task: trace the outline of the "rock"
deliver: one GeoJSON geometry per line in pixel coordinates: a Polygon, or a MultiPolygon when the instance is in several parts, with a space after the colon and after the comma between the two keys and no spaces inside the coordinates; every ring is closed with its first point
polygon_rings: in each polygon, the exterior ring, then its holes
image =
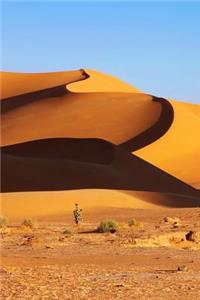
{"type": "Polygon", "coordinates": [[[180,223],[175,222],[174,221],[173,228],[178,228],[180,225],[180,223]]]}
{"type": "Polygon", "coordinates": [[[64,242],[65,240],[65,238],[61,237],[59,237],[58,241],[60,242],[64,242]]]}
{"type": "Polygon", "coordinates": [[[24,246],[31,246],[32,248],[34,237],[35,239],[34,235],[24,235],[25,240],[23,241],[21,245],[24,246]]]}
{"type": "Polygon", "coordinates": [[[164,222],[178,226],[179,224],[180,226],[180,219],[177,217],[172,217],[174,218],[170,217],[165,217],[164,220],[164,222]]]}
{"type": "Polygon", "coordinates": [[[186,240],[194,242],[198,242],[196,243],[200,242],[200,233],[198,232],[193,231],[189,231],[185,236],[186,240]]]}
{"type": "Polygon", "coordinates": [[[178,266],[177,271],[187,271],[188,270],[186,266],[184,265],[180,266],[178,266]]]}
{"type": "Polygon", "coordinates": [[[124,287],[124,285],[122,284],[117,284],[113,286],[119,288],[121,287],[124,287]]]}
{"type": "Polygon", "coordinates": [[[7,274],[7,272],[4,268],[0,267],[0,274],[7,274]]]}
{"type": "Polygon", "coordinates": [[[0,233],[2,236],[2,238],[4,234],[8,234],[11,233],[11,229],[6,227],[2,227],[4,228],[0,228],[0,233]]]}
{"type": "Polygon", "coordinates": [[[185,236],[186,240],[190,241],[194,241],[194,231],[189,231],[185,236]]]}
{"type": "Polygon", "coordinates": [[[48,249],[54,249],[54,247],[49,245],[46,245],[45,248],[48,249]]]}

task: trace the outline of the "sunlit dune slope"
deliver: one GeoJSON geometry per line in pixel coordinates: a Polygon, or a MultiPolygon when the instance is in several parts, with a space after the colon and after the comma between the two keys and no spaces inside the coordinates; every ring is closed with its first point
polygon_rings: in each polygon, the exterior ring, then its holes
{"type": "Polygon", "coordinates": [[[63,215],[67,212],[71,212],[74,208],[74,203],[78,202],[84,210],[88,208],[97,209],[101,207],[114,207],[145,208],[151,208],[156,207],[160,208],[160,206],[157,206],[139,199],[138,195],[135,197],[125,192],[118,191],[112,190],[86,189],[84,190],[61,191],[47,192],[30,192],[10,193],[2,194],[2,199],[1,214],[7,216],[10,220],[14,219],[22,219],[26,216],[33,217],[52,216],[57,215],[63,215]]]}
{"type": "MultiPolygon", "coordinates": [[[[198,191],[189,186],[200,187],[200,157],[200,141],[197,136],[200,129],[200,106],[173,101],[170,101],[174,116],[173,122],[164,134],[158,137],[154,142],[135,152],[141,159],[122,147],[129,141],[157,124],[162,114],[162,105],[152,97],[111,76],[91,70],[38,74],[29,74],[3,73],[3,98],[14,97],[2,100],[2,146],[13,145],[29,141],[51,138],[89,138],[102,139],[109,142],[114,152],[107,156],[100,147],[94,148],[89,146],[90,142],[86,143],[86,148],[77,145],[72,152],[68,143],[65,151],[57,157],[51,157],[51,150],[44,158],[45,152],[36,149],[19,151],[14,148],[14,152],[4,152],[4,172],[9,169],[7,181],[11,189],[18,192],[2,194],[2,208],[5,215],[13,217],[48,215],[59,214],[66,210],[71,209],[77,199],[82,206],[95,208],[99,207],[157,207],[161,206],[182,207],[199,206],[200,199],[198,191]],[[62,90],[56,88],[56,96],[50,89],[62,86],[62,90]],[[37,91],[47,89],[48,93],[41,93],[37,91]],[[59,191],[59,189],[70,189],[67,191],[59,191]]],[[[58,149],[57,142],[54,149],[58,149]]]]}
{"type": "Polygon", "coordinates": [[[82,190],[60,191],[30,192],[6,193],[1,195],[1,202],[0,211],[1,215],[8,217],[10,221],[19,219],[23,220],[26,217],[48,217],[65,215],[66,211],[71,213],[74,208],[74,204],[78,202],[83,209],[93,209],[95,214],[99,208],[122,208],[145,209],[161,209],[167,206],[170,207],[174,207],[170,204],[174,203],[176,207],[188,207],[196,206],[192,197],[159,193],[149,192],[133,192],[116,190],[98,189],[80,189],[82,190]]]}
{"type": "Polygon", "coordinates": [[[29,93],[41,90],[58,86],[65,85],[72,82],[82,80],[87,78],[87,74],[82,70],[78,70],[76,71],[57,72],[45,73],[25,73],[3,72],[0,73],[1,85],[1,98],[7,98],[27,93],[29,93]]]}
{"type": "Polygon", "coordinates": [[[174,101],[170,101],[174,110],[174,121],[171,127],[166,134],[154,143],[135,152],[135,154],[148,161],[169,173],[188,183],[200,189],[200,141],[199,137],[200,127],[200,105],[191,104],[174,101]]]}
{"type": "Polygon", "coordinates": [[[73,92],[125,92],[130,93],[128,92],[140,93],[139,89],[138,89],[127,83],[117,78],[110,75],[104,74],[104,73],[89,69],[85,69],[85,71],[89,76],[87,80],[84,83],[80,81],[68,85],[68,89],[73,92]]]}
{"type": "MultiPolygon", "coordinates": [[[[161,104],[153,102],[151,97],[137,92],[135,88],[119,80],[105,74],[91,70],[40,74],[24,74],[5,73],[8,79],[10,75],[9,84],[4,91],[8,94],[12,91],[34,91],[38,89],[51,87],[57,85],[66,84],[68,89],[71,91],[62,96],[41,99],[33,101],[27,100],[16,108],[10,110],[2,116],[2,145],[7,145],[35,139],[54,137],[64,137],[101,138],[117,144],[123,143],[141,133],[156,123],[161,113],[161,104]],[[19,76],[18,80],[12,76],[19,76]],[[87,80],[80,81],[88,76],[87,80]],[[71,84],[67,84],[73,81],[78,81],[71,84]],[[21,84],[17,81],[20,80],[21,84]]],[[[171,127],[165,135],[146,147],[139,150],[135,153],[141,157],[188,183],[196,187],[200,187],[200,174],[193,171],[195,165],[200,167],[200,142],[196,134],[200,129],[200,106],[174,101],[170,101],[174,110],[174,121],[171,127]]],[[[13,101],[20,103],[20,99],[14,99],[13,101]]]]}
{"type": "Polygon", "coordinates": [[[107,140],[116,144],[120,144],[138,134],[153,125],[159,117],[161,110],[160,104],[152,101],[152,97],[144,94],[128,93],[72,93],[70,92],[63,96],[51,98],[47,98],[30,102],[19,107],[9,111],[2,115],[2,145],[8,145],[31,140],[54,137],[99,138],[107,140]]]}
{"type": "Polygon", "coordinates": [[[74,208],[74,204],[78,201],[79,205],[84,209],[84,214],[86,213],[86,209],[91,209],[96,213],[99,208],[129,208],[152,209],[160,209],[170,204],[168,201],[176,203],[182,203],[183,208],[185,203],[192,203],[192,199],[186,197],[182,198],[179,196],[147,192],[129,192],[117,190],[93,189],[85,189],[83,190],[60,191],[40,192],[34,192],[6,193],[1,195],[2,199],[1,214],[9,218],[10,221],[15,220],[22,220],[26,217],[50,217],[64,215],[68,212],[72,212],[74,208]]]}

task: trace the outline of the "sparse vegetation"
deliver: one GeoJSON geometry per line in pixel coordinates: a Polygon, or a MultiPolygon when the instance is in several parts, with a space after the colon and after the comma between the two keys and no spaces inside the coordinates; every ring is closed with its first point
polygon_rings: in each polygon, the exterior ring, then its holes
{"type": "Polygon", "coordinates": [[[139,223],[135,220],[137,219],[132,218],[134,219],[130,219],[128,222],[128,226],[130,226],[130,227],[138,224],[139,223]]]}
{"type": "Polygon", "coordinates": [[[2,216],[0,216],[0,228],[6,228],[8,224],[8,221],[6,217],[2,216]]]}
{"type": "Polygon", "coordinates": [[[82,222],[82,209],[80,209],[78,204],[76,202],[75,206],[75,210],[73,211],[74,219],[75,224],[78,225],[82,222]]]}
{"type": "Polygon", "coordinates": [[[118,225],[116,221],[112,220],[103,220],[100,224],[97,229],[97,232],[102,233],[110,232],[112,233],[116,232],[117,228],[118,230],[118,225]]]}
{"type": "Polygon", "coordinates": [[[38,228],[38,224],[37,220],[30,218],[25,218],[22,223],[22,226],[25,227],[32,229],[34,229],[38,228]]]}
{"type": "Polygon", "coordinates": [[[72,235],[72,231],[68,229],[65,229],[63,232],[64,235],[69,235],[67,236],[72,235]]]}

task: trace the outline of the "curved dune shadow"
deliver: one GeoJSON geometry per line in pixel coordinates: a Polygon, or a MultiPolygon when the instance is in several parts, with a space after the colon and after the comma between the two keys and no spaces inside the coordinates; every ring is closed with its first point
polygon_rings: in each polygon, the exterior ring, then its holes
{"type": "Polygon", "coordinates": [[[55,138],[53,139],[44,139],[28,142],[2,147],[2,154],[12,155],[20,157],[28,158],[49,159],[49,160],[53,159],[70,160],[79,162],[99,164],[110,164],[114,159],[114,150],[112,144],[100,139],[93,139],[87,138],[83,139],[65,138],[55,138]]]}
{"type": "Polygon", "coordinates": [[[2,192],[66,190],[91,188],[108,189],[115,189],[135,191],[147,191],[180,195],[180,197],[192,197],[195,201],[195,205],[200,205],[200,195],[199,191],[158,168],[134,155],[130,154],[117,146],[105,141],[98,139],[71,139],[63,138],[61,139],[50,139],[33,141],[9,146],[2,147],[2,192]]]}
{"type": "Polygon", "coordinates": [[[1,113],[3,114],[8,112],[21,106],[26,105],[33,102],[42,100],[46,98],[54,97],[58,97],[66,95],[67,93],[66,85],[60,85],[62,86],[57,86],[52,88],[48,88],[43,90],[38,91],[20,95],[8,98],[6,98],[2,101],[1,102],[1,113]]]}
{"type": "MultiPolygon", "coordinates": [[[[1,106],[1,114],[3,114],[17,108],[27,104],[29,104],[36,101],[42,100],[46,98],[56,97],[60,97],[65,95],[69,92],[66,86],[67,85],[77,81],[81,81],[85,80],[91,76],[83,69],[80,69],[81,72],[83,76],[83,78],[75,81],[73,80],[67,83],[58,86],[58,85],[40,90],[35,91],[22,94],[19,95],[6,98],[3,98],[0,104],[1,106]]],[[[58,75],[59,77],[59,72],[58,75]]]]}
{"type": "Polygon", "coordinates": [[[129,152],[133,152],[150,144],[157,140],[161,137],[168,131],[172,124],[174,119],[174,112],[173,107],[168,100],[165,99],[152,96],[152,101],[158,102],[162,105],[162,110],[159,118],[156,123],[152,125],[152,126],[135,137],[119,145],[119,147],[123,148],[129,152]]]}

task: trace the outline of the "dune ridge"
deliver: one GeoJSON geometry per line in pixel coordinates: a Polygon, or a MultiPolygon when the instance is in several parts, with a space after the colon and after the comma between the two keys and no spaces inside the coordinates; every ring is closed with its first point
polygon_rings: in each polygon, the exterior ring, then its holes
{"type": "Polygon", "coordinates": [[[169,130],[165,133],[164,137],[162,137],[155,142],[146,147],[138,149],[135,154],[142,158],[159,167],[176,177],[178,177],[182,180],[195,187],[200,187],[200,172],[198,171],[200,168],[200,142],[197,136],[197,132],[200,131],[200,114],[199,105],[182,103],[181,102],[169,100],[174,110],[174,121],[169,130]]]}
{"type": "Polygon", "coordinates": [[[152,96],[152,101],[154,101],[160,103],[162,107],[162,110],[159,119],[152,126],[133,138],[119,145],[121,147],[125,149],[130,152],[133,152],[150,144],[157,140],[161,137],[168,131],[172,124],[174,119],[174,112],[173,107],[170,103],[170,102],[163,98],[159,98],[152,96]]]}
{"type": "MultiPolygon", "coordinates": [[[[144,94],[127,84],[95,71],[91,70],[81,70],[77,71],[40,74],[16,74],[16,83],[13,74],[3,74],[3,98],[1,102],[2,112],[2,179],[3,205],[7,212],[12,210],[11,201],[9,205],[4,204],[8,199],[7,195],[15,195],[15,202],[20,203],[20,194],[25,191],[29,198],[34,197],[35,193],[45,193],[49,198],[49,191],[67,195],[71,190],[78,191],[80,198],[83,191],[110,191],[114,190],[123,207],[123,198],[127,191],[134,204],[140,202],[144,205],[150,206],[191,207],[200,205],[200,192],[186,180],[182,179],[181,172],[168,172],[160,158],[165,158],[171,137],[175,137],[174,130],[178,119],[178,133],[182,125],[179,112],[180,104],[166,99],[144,94]]],[[[199,126],[198,111],[193,107],[190,111],[184,103],[185,114],[191,116],[199,126]]],[[[200,177],[196,174],[190,178],[197,183],[200,177]]],[[[191,145],[192,153],[199,147],[191,145]]],[[[165,163],[171,165],[171,157],[165,163]]],[[[175,147],[175,158],[179,154],[175,147]]],[[[100,205],[97,200],[93,207],[100,205]]]]}
{"type": "MultiPolygon", "coordinates": [[[[106,140],[116,144],[122,143],[132,138],[153,125],[159,117],[161,110],[161,104],[152,101],[152,97],[144,94],[128,93],[100,93],[95,93],[67,93],[63,96],[57,97],[50,97],[34,101],[31,99],[29,103],[26,98],[26,103],[19,106],[2,114],[2,146],[39,139],[48,138],[66,137],[73,138],[98,138],[106,140]],[[133,127],[133,122],[138,125],[133,127]],[[20,132],[20,135],[16,135],[16,132],[20,132]],[[148,114],[149,109],[152,113],[148,114]]],[[[7,105],[7,101],[4,99],[5,105],[7,105]]]]}
{"type": "Polygon", "coordinates": [[[111,75],[106,74],[90,69],[84,69],[85,73],[88,75],[87,80],[83,82],[79,81],[74,82],[69,84],[67,84],[67,89],[72,92],[86,93],[91,92],[118,92],[137,93],[141,93],[141,91],[135,87],[111,75]]]}
{"type": "Polygon", "coordinates": [[[89,75],[82,69],[75,71],[54,72],[44,73],[25,73],[5,72],[1,72],[1,99],[6,99],[14,97],[25,94],[44,90],[72,83],[81,80],[87,79],[89,75]]]}

